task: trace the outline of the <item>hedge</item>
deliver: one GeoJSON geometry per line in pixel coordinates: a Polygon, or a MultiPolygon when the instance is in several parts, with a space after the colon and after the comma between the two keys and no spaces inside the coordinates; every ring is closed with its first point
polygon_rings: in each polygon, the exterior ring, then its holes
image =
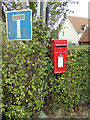
{"type": "Polygon", "coordinates": [[[2,35],[3,36],[3,40],[2,49],[3,47],[2,56],[3,59],[2,64],[2,82],[3,96],[2,100],[3,104],[2,111],[7,117],[12,119],[15,118],[30,118],[35,117],[36,114],[42,110],[44,103],[45,96],[47,100],[53,109],[56,107],[55,109],[62,106],[63,107],[67,109],[71,109],[76,106],[79,106],[86,102],[88,98],[87,99],[88,93],[87,89],[88,81],[88,47],[68,47],[67,56],[67,71],[61,75],[59,74],[57,78],[53,72],[53,68],[52,63],[48,55],[49,54],[48,43],[50,37],[49,33],[49,29],[43,24],[41,20],[38,20],[33,23],[33,37],[32,41],[21,42],[12,40],[8,41],[6,37],[6,32],[4,28],[2,35]]]}
{"type": "Polygon", "coordinates": [[[75,46],[71,47],[67,47],[67,71],[64,73],[60,75],[59,73],[58,78],[53,74],[49,75],[49,79],[48,83],[49,87],[49,95],[48,99],[51,105],[51,108],[54,110],[58,109],[58,107],[62,107],[68,110],[69,112],[71,109],[75,109],[76,107],[84,105],[88,103],[88,89],[89,73],[89,51],[88,46],[80,46],[74,47],[75,46]]]}
{"type": "Polygon", "coordinates": [[[46,81],[48,74],[46,74],[47,68],[46,69],[47,63],[46,61],[49,59],[47,56],[48,49],[47,49],[49,37],[47,29],[39,19],[38,21],[33,23],[33,37],[32,41],[28,41],[20,43],[19,41],[15,41],[11,40],[11,41],[6,40],[5,29],[3,32],[3,51],[2,56],[3,60],[2,67],[2,78],[3,86],[2,84],[3,92],[3,103],[4,105],[3,110],[5,111],[5,115],[9,117],[10,118],[26,118],[31,117],[36,113],[40,111],[43,106],[44,102],[44,97],[45,97],[47,93],[46,88],[47,90],[47,83],[46,81]],[[43,26],[42,28],[40,27],[43,26]]]}

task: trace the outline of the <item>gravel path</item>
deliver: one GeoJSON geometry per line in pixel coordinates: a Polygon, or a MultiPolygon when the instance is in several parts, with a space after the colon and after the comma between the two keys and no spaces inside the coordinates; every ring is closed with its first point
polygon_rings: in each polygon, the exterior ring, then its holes
{"type": "Polygon", "coordinates": [[[80,109],[77,111],[72,110],[70,113],[66,113],[63,109],[59,109],[59,110],[53,113],[51,112],[50,107],[45,107],[43,108],[43,112],[47,117],[48,118],[88,118],[88,120],[90,120],[90,109],[89,111],[88,106],[83,106],[82,109],[80,109]]]}

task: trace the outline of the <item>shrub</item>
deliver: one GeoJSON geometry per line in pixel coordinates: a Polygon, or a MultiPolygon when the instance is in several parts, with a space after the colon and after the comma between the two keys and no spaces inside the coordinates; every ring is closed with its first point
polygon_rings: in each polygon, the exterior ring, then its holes
{"type": "Polygon", "coordinates": [[[19,41],[15,41],[11,40],[11,41],[6,40],[6,33],[3,29],[3,47],[2,56],[3,60],[2,65],[2,80],[3,86],[2,84],[3,92],[3,105],[4,103],[3,109],[5,113],[5,115],[9,117],[10,118],[26,118],[31,117],[39,111],[40,111],[43,106],[44,101],[44,97],[45,97],[48,91],[46,91],[47,85],[46,79],[47,79],[48,74],[46,74],[46,68],[47,64],[46,60],[50,59],[47,56],[48,48],[47,50],[48,42],[47,42],[49,39],[48,30],[44,25],[41,20],[38,20],[33,23],[33,36],[31,41],[28,41],[20,43],[19,41]]]}
{"type": "Polygon", "coordinates": [[[48,86],[49,91],[49,95],[48,99],[50,99],[50,101],[49,101],[52,107],[52,104],[57,103],[58,107],[56,108],[63,107],[68,110],[72,110],[70,109],[77,107],[75,106],[80,106],[87,102],[88,98],[88,84],[89,76],[88,78],[89,69],[88,64],[89,54],[88,47],[83,46],[81,47],[77,46],[79,47],[68,47],[67,50],[67,71],[64,73],[60,75],[59,73],[58,75],[58,79],[55,74],[50,74],[50,76],[48,78],[48,82],[49,88],[48,86]]]}

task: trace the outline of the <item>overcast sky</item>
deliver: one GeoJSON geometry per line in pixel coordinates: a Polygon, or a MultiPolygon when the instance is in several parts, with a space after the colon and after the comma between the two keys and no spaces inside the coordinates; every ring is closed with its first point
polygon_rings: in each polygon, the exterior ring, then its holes
{"type": "Polygon", "coordinates": [[[69,7],[70,10],[74,10],[74,11],[73,15],[72,13],[70,13],[67,15],[80,17],[88,18],[88,3],[90,0],[76,0],[79,1],[79,4],[70,4],[69,7]]]}

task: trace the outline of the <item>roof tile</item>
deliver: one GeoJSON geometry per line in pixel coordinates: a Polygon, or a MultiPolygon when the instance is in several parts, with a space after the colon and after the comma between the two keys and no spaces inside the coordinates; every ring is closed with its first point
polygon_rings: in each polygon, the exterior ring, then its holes
{"type": "Polygon", "coordinates": [[[90,28],[87,28],[80,39],[79,42],[90,42],[90,34],[88,34],[88,32],[90,28]]]}

